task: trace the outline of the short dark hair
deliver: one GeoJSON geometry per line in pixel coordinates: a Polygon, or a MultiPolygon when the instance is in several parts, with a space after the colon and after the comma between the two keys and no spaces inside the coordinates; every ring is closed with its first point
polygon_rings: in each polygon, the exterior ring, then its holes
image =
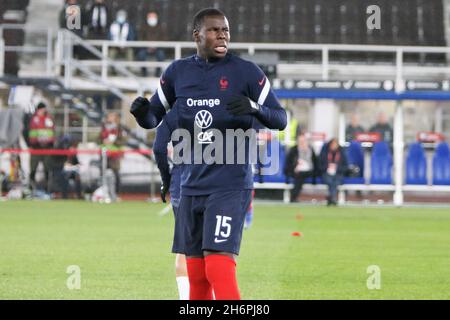
{"type": "Polygon", "coordinates": [[[47,107],[45,103],[43,102],[39,102],[36,108],[36,109],[40,109],[45,108],[47,107]]]}
{"type": "Polygon", "coordinates": [[[225,17],[225,15],[221,10],[214,8],[205,8],[196,13],[193,20],[193,30],[200,30],[201,27],[203,23],[205,17],[212,16],[220,16],[225,17]]]}

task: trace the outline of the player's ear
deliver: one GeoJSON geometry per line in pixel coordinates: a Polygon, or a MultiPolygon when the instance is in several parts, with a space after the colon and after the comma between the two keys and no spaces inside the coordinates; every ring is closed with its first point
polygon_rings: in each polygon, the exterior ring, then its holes
{"type": "Polygon", "coordinates": [[[199,36],[199,30],[195,29],[194,28],[192,36],[194,41],[197,42],[199,42],[200,41],[199,36]]]}

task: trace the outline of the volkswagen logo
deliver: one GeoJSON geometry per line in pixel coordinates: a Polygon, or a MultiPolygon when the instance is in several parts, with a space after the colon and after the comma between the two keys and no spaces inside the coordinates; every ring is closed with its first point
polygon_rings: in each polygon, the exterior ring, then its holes
{"type": "Polygon", "coordinates": [[[205,129],[211,126],[213,118],[210,112],[206,110],[200,110],[195,116],[195,122],[197,126],[203,129],[205,129]]]}

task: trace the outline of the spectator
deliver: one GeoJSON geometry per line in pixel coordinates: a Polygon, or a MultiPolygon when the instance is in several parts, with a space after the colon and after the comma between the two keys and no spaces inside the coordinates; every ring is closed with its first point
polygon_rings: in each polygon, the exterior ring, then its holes
{"type": "Polygon", "coordinates": [[[387,121],[387,117],[385,113],[381,112],[378,115],[377,123],[373,126],[370,128],[370,132],[379,132],[381,135],[381,139],[391,145],[393,141],[393,130],[389,123],[387,121]]]}
{"type": "Polygon", "coordinates": [[[340,147],[336,138],[333,138],[323,147],[320,156],[320,169],[322,173],[322,177],[324,182],[329,188],[329,194],[327,198],[327,205],[337,205],[337,189],[338,185],[342,184],[344,175],[345,175],[347,168],[347,159],[344,150],[340,147]]]}
{"type": "Polygon", "coordinates": [[[118,10],[115,21],[111,24],[109,32],[108,39],[115,42],[116,47],[110,48],[110,56],[112,60],[118,59],[125,59],[129,61],[133,60],[133,48],[125,47],[124,44],[128,41],[132,41],[136,40],[135,29],[132,24],[128,22],[127,17],[127,12],[124,10],[118,10]]]}
{"type": "MultiPolygon", "coordinates": [[[[165,30],[161,25],[158,20],[158,14],[152,11],[147,13],[146,20],[146,24],[141,29],[139,36],[139,40],[146,41],[167,41],[168,39],[165,30]]],[[[165,57],[164,50],[161,48],[148,47],[144,48],[140,48],[137,54],[137,61],[147,61],[150,57],[154,57],[158,61],[164,61],[165,57]]],[[[141,70],[143,78],[147,76],[147,68],[143,67],[141,70]]],[[[155,71],[155,76],[158,77],[161,75],[161,69],[159,66],[155,71]]]]}
{"type": "Polygon", "coordinates": [[[297,202],[306,178],[312,177],[314,180],[316,170],[317,158],[312,147],[308,143],[306,136],[302,133],[297,138],[297,144],[290,149],[286,158],[285,169],[285,176],[294,178],[294,186],[291,191],[290,202],[297,202]]]}
{"type": "Polygon", "coordinates": [[[359,124],[359,118],[356,114],[352,114],[350,123],[346,128],[346,142],[350,142],[354,140],[355,140],[355,134],[357,133],[361,133],[365,131],[363,127],[359,124]]]}
{"type": "MultiPolygon", "coordinates": [[[[40,102],[37,106],[36,110],[30,121],[29,128],[29,146],[33,149],[48,149],[53,148],[55,140],[55,131],[53,118],[48,114],[46,103],[40,102]]],[[[45,185],[45,189],[48,193],[48,182],[50,166],[49,162],[50,158],[48,155],[36,154],[31,154],[30,159],[30,185],[32,189],[36,189],[36,185],[35,176],[38,165],[42,163],[44,167],[45,185]]]]}
{"type": "MultiPolygon", "coordinates": [[[[101,130],[99,143],[109,151],[117,152],[121,150],[125,143],[126,138],[125,133],[122,128],[120,124],[120,119],[118,113],[114,112],[107,113],[107,115],[101,130]]],[[[107,168],[112,170],[114,174],[115,178],[115,190],[117,194],[120,189],[120,175],[119,175],[121,159],[122,159],[123,155],[119,153],[116,153],[109,156],[107,160],[107,168]]]]}
{"type": "MultiPolygon", "coordinates": [[[[69,30],[74,33],[78,36],[82,38],[84,37],[84,30],[86,15],[81,8],[77,0],[67,0],[66,3],[60,12],[59,19],[59,24],[60,28],[69,30]],[[79,28],[74,27],[69,28],[67,20],[70,16],[74,16],[78,14],[80,24],[79,28]],[[74,9],[70,6],[76,6],[79,8],[74,9]]],[[[83,47],[79,45],[74,45],[73,56],[76,59],[83,59],[83,47]]]]}
{"type": "Polygon", "coordinates": [[[79,171],[79,163],[76,151],[78,143],[77,141],[73,140],[68,136],[64,136],[56,142],[56,149],[61,149],[74,152],[69,155],[56,155],[52,156],[51,166],[52,168],[53,182],[57,183],[57,190],[61,190],[63,199],[67,199],[70,189],[70,182],[73,181],[75,191],[78,199],[82,199],[82,192],[81,181],[79,171]]]}
{"type": "Polygon", "coordinates": [[[107,39],[109,24],[110,26],[110,16],[108,8],[103,0],[95,0],[94,2],[89,4],[87,8],[87,21],[86,21],[88,29],[88,38],[92,39],[103,40],[107,39]]]}

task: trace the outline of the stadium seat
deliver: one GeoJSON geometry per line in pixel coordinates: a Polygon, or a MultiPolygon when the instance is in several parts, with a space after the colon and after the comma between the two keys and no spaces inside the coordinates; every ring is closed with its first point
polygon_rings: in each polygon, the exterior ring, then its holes
{"type": "Polygon", "coordinates": [[[387,143],[383,141],[374,144],[372,152],[371,161],[371,175],[370,184],[392,184],[392,156],[389,147],[387,143]]]}
{"type": "MultiPolygon", "coordinates": [[[[366,28],[366,19],[352,19],[367,9],[368,2],[357,0],[344,0],[337,2],[326,0],[283,0],[274,5],[272,1],[241,0],[237,1],[213,1],[214,6],[218,7],[226,13],[232,27],[232,40],[242,42],[332,43],[396,45],[405,45],[418,42],[422,45],[446,46],[442,1],[430,2],[424,5],[422,1],[409,6],[402,5],[402,0],[384,0],[383,6],[397,8],[383,14],[383,29],[373,31],[366,28]],[[418,27],[412,27],[419,23],[417,17],[417,7],[423,7],[422,20],[423,39],[419,37],[418,27]]],[[[191,19],[195,12],[210,3],[206,1],[183,0],[178,6],[168,5],[168,1],[155,1],[137,0],[129,2],[111,0],[107,2],[112,18],[121,7],[128,11],[130,20],[136,25],[137,31],[146,26],[145,13],[149,10],[157,10],[161,21],[165,21],[170,17],[170,21],[177,21],[177,25],[169,27],[166,23],[161,26],[167,35],[167,40],[182,41],[190,41],[192,37],[191,32],[191,19]]],[[[363,61],[370,58],[370,62],[379,61],[392,61],[393,55],[385,53],[342,52],[336,53],[330,52],[330,60],[347,61],[363,61]]],[[[285,52],[281,54],[282,59],[289,61],[313,61],[319,63],[322,55],[317,51],[305,52],[285,52]]],[[[445,54],[422,54],[426,62],[445,63],[445,54]]],[[[417,59],[417,54],[405,53],[404,60],[417,59]]],[[[80,6],[85,7],[90,0],[79,0],[80,6]]]]}
{"type": "Polygon", "coordinates": [[[346,150],[347,154],[348,166],[352,165],[360,169],[358,176],[348,177],[344,178],[344,184],[364,184],[364,153],[361,146],[361,142],[352,141],[346,150]]]}
{"type": "Polygon", "coordinates": [[[421,143],[412,143],[409,147],[408,155],[406,161],[406,184],[419,185],[427,185],[427,164],[424,150],[421,143]]]}
{"type": "Polygon", "coordinates": [[[450,152],[448,144],[442,141],[437,147],[433,159],[433,185],[450,185],[450,152]]]}

